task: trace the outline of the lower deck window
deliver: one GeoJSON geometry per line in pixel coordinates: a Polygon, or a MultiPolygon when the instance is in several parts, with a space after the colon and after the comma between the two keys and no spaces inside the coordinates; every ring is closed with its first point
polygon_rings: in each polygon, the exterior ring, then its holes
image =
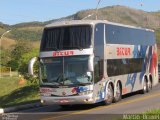
{"type": "Polygon", "coordinates": [[[142,68],[143,58],[133,58],[131,59],[108,59],[107,62],[107,73],[109,77],[118,75],[129,74],[134,73],[141,72],[142,68]]]}

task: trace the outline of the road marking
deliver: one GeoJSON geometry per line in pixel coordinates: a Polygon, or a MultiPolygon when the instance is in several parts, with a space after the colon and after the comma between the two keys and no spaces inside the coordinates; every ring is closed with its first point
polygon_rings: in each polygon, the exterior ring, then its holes
{"type": "Polygon", "coordinates": [[[86,110],[78,112],[73,112],[69,114],[65,115],[56,116],[54,117],[50,117],[42,119],[43,120],[51,120],[64,117],[75,115],[79,114],[86,113],[96,110],[101,110],[102,109],[114,107],[126,104],[128,104],[136,102],[141,101],[155,97],[160,96],[160,93],[155,93],[157,94],[153,94],[148,96],[144,96],[144,97],[131,100],[124,102],[112,104],[110,105],[97,108],[89,109],[91,110],[86,110]]]}

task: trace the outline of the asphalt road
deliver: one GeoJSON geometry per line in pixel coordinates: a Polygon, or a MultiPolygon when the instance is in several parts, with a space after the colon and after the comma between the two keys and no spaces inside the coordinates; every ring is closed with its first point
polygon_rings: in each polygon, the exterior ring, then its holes
{"type": "MultiPolygon", "coordinates": [[[[137,114],[144,112],[148,110],[160,108],[160,84],[159,84],[153,88],[149,93],[143,94],[139,94],[138,92],[124,96],[123,95],[123,99],[117,103],[114,103],[110,105],[96,104],[98,105],[81,105],[73,106],[67,109],[63,109],[60,107],[56,105],[49,106],[45,106],[37,108],[30,109],[16,112],[14,115],[18,115],[19,119],[34,120],[38,119],[45,120],[51,120],[55,119],[60,120],[91,120],[89,119],[93,120],[110,119],[108,120],[120,118],[127,119],[129,118],[128,114],[136,114],[135,116],[131,116],[137,118],[142,117],[137,114]]],[[[154,116],[152,117],[156,117],[160,119],[160,115],[158,116],[154,116]]],[[[145,118],[150,119],[145,116],[142,116],[145,118]]]]}

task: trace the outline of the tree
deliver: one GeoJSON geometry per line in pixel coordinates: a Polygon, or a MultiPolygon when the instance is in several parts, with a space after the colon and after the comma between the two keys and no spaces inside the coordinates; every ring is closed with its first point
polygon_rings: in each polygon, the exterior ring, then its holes
{"type": "Polygon", "coordinates": [[[20,62],[19,60],[20,60],[23,55],[24,54],[31,51],[32,47],[32,46],[29,42],[20,40],[18,40],[14,46],[14,47],[11,51],[11,59],[8,63],[8,67],[9,65],[12,69],[13,70],[18,70],[20,62]]]}
{"type": "Polygon", "coordinates": [[[11,59],[10,55],[11,51],[8,49],[4,49],[3,46],[0,46],[0,66],[7,66],[7,64],[11,59]]]}
{"type": "Polygon", "coordinates": [[[31,59],[32,58],[38,56],[38,51],[40,50],[36,49],[31,50],[30,52],[26,53],[23,54],[19,60],[19,68],[18,69],[21,74],[29,73],[28,72],[28,64],[31,59]]]}
{"type": "MultiPolygon", "coordinates": [[[[21,72],[19,73],[23,75],[26,80],[27,78],[28,83],[35,84],[39,83],[38,82],[38,81],[37,77],[33,77],[28,74],[28,64],[31,59],[32,58],[38,56],[39,50],[37,49],[33,49],[33,50],[27,53],[23,54],[19,61],[19,66],[18,71],[21,72]]],[[[37,62],[34,66],[34,69],[37,74],[38,74],[38,64],[37,62]]]]}

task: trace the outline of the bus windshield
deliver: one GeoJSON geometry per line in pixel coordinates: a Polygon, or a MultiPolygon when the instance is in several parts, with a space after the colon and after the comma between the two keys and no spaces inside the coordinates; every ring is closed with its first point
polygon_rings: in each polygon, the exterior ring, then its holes
{"type": "Polygon", "coordinates": [[[52,51],[63,50],[78,49],[82,49],[91,47],[91,36],[92,30],[90,25],[81,25],[77,26],[65,26],[61,27],[49,28],[44,29],[43,36],[41,44],[41,51],[52,51]]]}
{"type": "Polygon", "coordinates": [[[83,85],[90,84],[92,81],[92,72],[89,71],[88,63],[89,59],[89,56],[73,56],[69,57],[63,57],[49,58],[45,58],[40,60],[40,76],[42,84],[50,84],[59,86],[60,85],[83,85]]]}

